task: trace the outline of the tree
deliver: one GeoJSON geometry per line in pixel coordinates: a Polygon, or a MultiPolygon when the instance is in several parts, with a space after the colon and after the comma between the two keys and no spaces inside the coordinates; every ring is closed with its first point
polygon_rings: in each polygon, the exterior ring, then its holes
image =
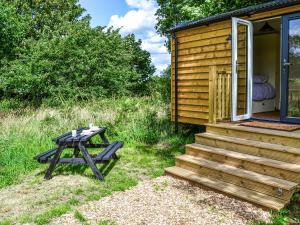
{"type": "Polygon", "coordinates": [[[4,43],[8,41],[8,45],[3,45],[2,54],[0,49],[0,95],[2,99],[16,99],[39,105],[44,100],[51,102],[61,99],[86,99],[92,97],[127,95],[146,95],[150,93],[150,84],[155,69],[151,62],[150,53],[142,49],[140,40],[136,40],[134,34],[122,37],[118,31],[102,27],[90,28],[90,17],[81,15],[84,11],[78,4],[78,0],[7,0],[7,12],[1,9],[4,13],[0,17],[0,25],[4,23],[4,37],[0,36],[0,42],[4,43]],[[14,52],[14,57],[8,58],[9,52],[14,52]],[[22,18],[26,18],[26,23],[22,24],[22,18]]]}
{"type": "Polygon", "coordinates": [[[169,35],[169,30],[177,24],[183,22],[193,20],[201,19],[201,18],[233,10],[248,6],[272,1],[273,0],[157,0],[159,7],[156,13],[157,19],[157,23],[156,28],[158,32],[162,35],[167,36],[169,35]]]}
{"type": "Polygon", "coordinates": [[[19,15],[30,19],[28,34],[29,37],[33,37],[37,39],[43,34],[51,35],[52,31],[55,30],[65,23],[72,23],[82,19],[82,15],[85,10],[78,4],[78,0],[17,0],[8,0],[6,1],[15,7],[19,15]]]}
{"type": "Polygon", "coordinates": [[[26,34],[27,30],[28,21],[26,18],[22,18],[21,16],[17,14],[14,7],[2,1],[0,1],[0,55],[0,59],[11,59],[15,57],[17,52],[17,49],[21,44],[26,34]]]}
{"type": "Polygon", "coordinates": [[[56,31],[51,33],[52,38],[48,40],[47,35],[41,36],[39,40],[28,39],[25,48],[21,51],[18,59],[9,62],[0,69],[2,76],[0,82],[2,84],[3,96],[7,98],[17,98],[38,104],[43,99],[47,99],[58,100],[59,98],[70,99],[84,99],[92,97],[98,97],[116,95],[149,94],[148,84],[154,72],[149,53],[141,49],[141,42],[135,40],[134,36],[130,35],[123,38],[118,32],[110,30],[106,31],[102,27],[90,28],[85,21],[81,21],[74,24],[66,24],[56,31]]]}

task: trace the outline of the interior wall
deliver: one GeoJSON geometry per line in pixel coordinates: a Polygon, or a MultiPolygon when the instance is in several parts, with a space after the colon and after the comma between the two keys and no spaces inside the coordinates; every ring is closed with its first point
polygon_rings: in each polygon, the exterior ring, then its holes
{"type": "Polygon", "coordinates": [[[269,82],[276,90],[276,96],[275,100],[274,105],[278,110],[280,106],[280,33],[272,33],[268,34],[260,34],[254,36],[254,75],[261,75],[269,77],[269,82]]]}

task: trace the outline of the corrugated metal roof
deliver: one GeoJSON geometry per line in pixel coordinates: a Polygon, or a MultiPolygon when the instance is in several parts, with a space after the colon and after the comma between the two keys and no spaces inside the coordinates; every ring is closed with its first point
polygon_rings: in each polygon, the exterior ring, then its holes
{"type": "MultiPolygon", "coordinates": [[[[270,2],[266,3],[252,6],[232,11],[200,19],[200,20],[191,21],[179,24],[174,27],[170,30],[170,32],[174,32],[176,31],[194,27],[199,26],[204,24],[208,24],[214,22],[220,21],[233,17],[243,16],[247,15],[251,15],[260,12],[272,10],[289,6],[293,5],[300,4],[300,0],[277,0],[270,2]]],[[[300,10],[300,5],[299,7],[299,12],[300,10]]]]}

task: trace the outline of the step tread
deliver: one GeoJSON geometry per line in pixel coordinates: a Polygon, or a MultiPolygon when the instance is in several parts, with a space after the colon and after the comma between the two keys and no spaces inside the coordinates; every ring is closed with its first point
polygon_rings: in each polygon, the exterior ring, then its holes
{"type": "Polygon", "coordinates": [[[188,147],[211,153],[225,156],[251,162],[268,166],[278,168],[295,172],[300,172],[300,165],[296,164],[289,163],[277,160],[270,159],[263,157],[256,156],[238,152],[233,151],[216,147],[209,146],[195,143],[194,144],[190,144],[186,145],[188,147]]]}
{"type": "Polygon", "coordinates": [[[217,124],[206,124],[206,126],[222,128],[226,127],[226,129],[239,130],[247,132],[257,133],[261,134],[265,134],[275,136],[291,138],[300,139],[300,133],[283,131],[275,130],[260,128],[251,127],[241,126],[239,124],[219,123],[217,124]]]}
{"type": "Polygon", "coordinates": [[[203,185],[204,186],[235,196],[245,200],[250,201],[263,206],[277,210],[283,208],[287,202],[283,200],[264,194],[257,192],[241,187],[222,181],[213,178],[207,177],[185,169],[179,167],[173,166],[175,167],[170,167],[165,169],[166,173],[168,173],[203,185]]]}
{"type": "Polygon", "coordinates": [[[199,137],[215,139],[228,142],[242,144],[244,145],[270,149],[278,151],[285,152],[293,154],[300,155],[300,148],[298,148],[276,144],[259,141],[246,139],[242,138],[235,137],[222,135],[213,133],[205,132],[207,133],[204,133],[196,134],[197,137],[199,137]]]}
{"type": "Polygon", "coordinates": [[[236,176],[251,180],[257,182],[280,188],[287,190],[292,190],[297,187],[298,184],[293,182],[273,177],[250,171],[238,168],[224,164],[208,160],[202,158],[189,155],[180,155],[182,156],[177,156],[176,159],[178,159],[195,164],[208,168],[219,171],[236,176]]]}

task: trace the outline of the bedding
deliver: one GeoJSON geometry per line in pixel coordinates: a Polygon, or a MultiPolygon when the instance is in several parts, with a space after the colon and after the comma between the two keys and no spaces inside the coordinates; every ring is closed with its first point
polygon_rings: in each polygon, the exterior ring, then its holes
{"type": "Polygon", "coordinates": [[[253,81],[253,101],[261,101],[269,99],[273,99],[276,97],[276,93],[275,89],[272,85],[268,83],[268,79],[266,77],[262,76],[254,76],[253,81]]]}
{"type": "Polygon", "coordinates": [[[253,83],[256,84],[261,84],[269,82],[268,81],[268,77],[261,75],[255,75],[253,78],[253,83]]]}

